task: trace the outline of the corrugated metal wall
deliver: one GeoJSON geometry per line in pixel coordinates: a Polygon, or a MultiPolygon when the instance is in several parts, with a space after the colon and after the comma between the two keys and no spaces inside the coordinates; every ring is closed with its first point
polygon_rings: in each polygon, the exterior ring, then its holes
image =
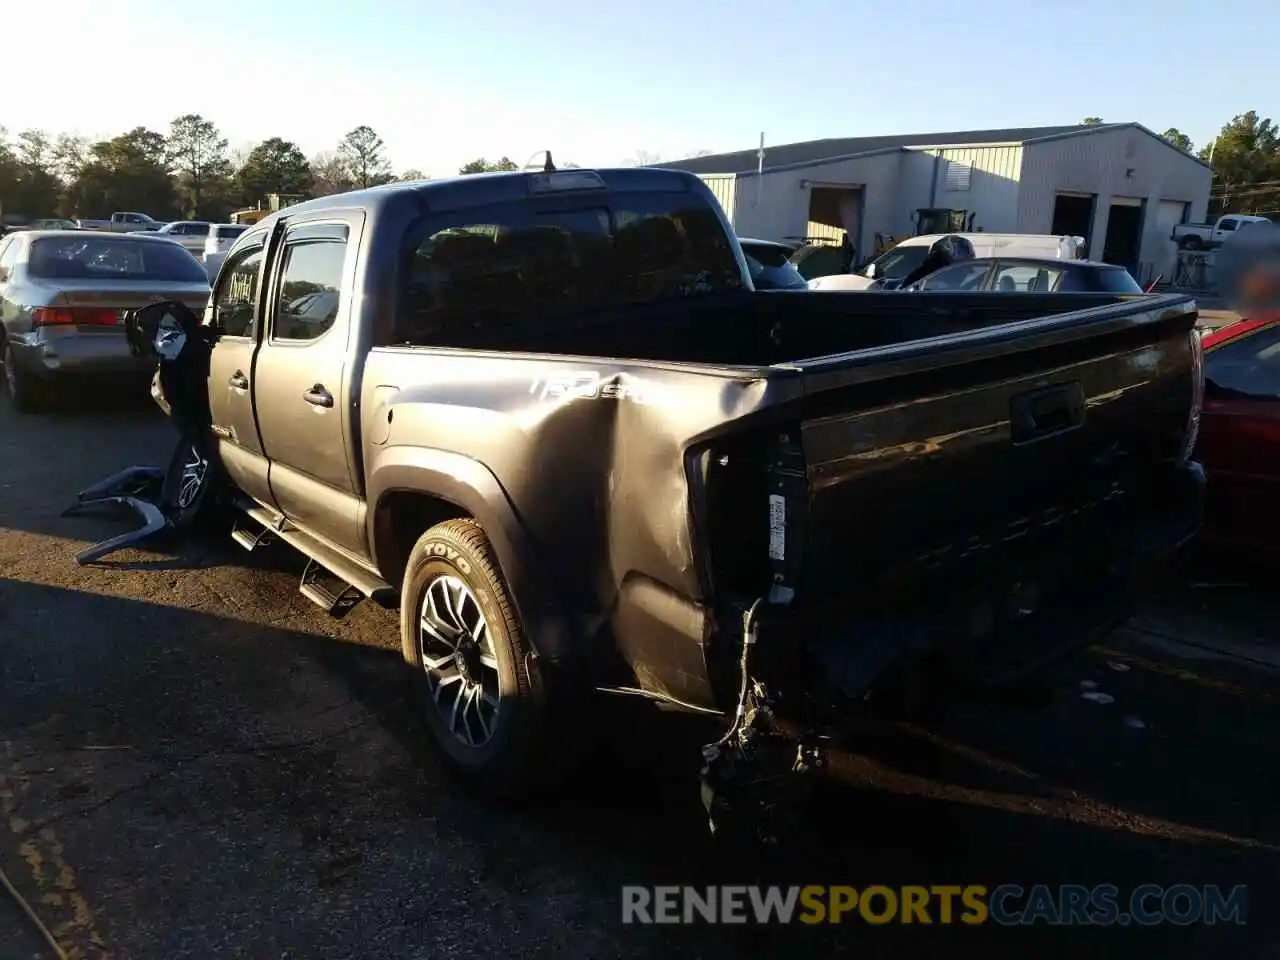
{"type": "Polygon", "coordinates": [[[1018,204],[1018,230],[1030,233],[1051,232],[1056,193],[1062,191],[1093,194],[1097,200],[1092,230],[1090,257],[1101,258],[1112,198],[1135,198],[1146,200],[1139,273],[1145,275],[1166,259],[1167,237],[1157,212],[1161,201],[1188,202],[1190,220],[1204,219],[1211,183],[1211,171],[1201,163],[1137,128],[1122,128],[1025,144],[1018,204]]]}
{"type": "Polygon", "coordinates": [[[723,209],[730,224],[736,227],[735,214],[736,174],[708,174],[700,177],[707,185],[723,209]]]}
{"type": "Polygon", "coordinates": [[[753,174],[738,175],[735,187],[736,216],[733,222],[738,235],[774,240],[809,236],[809,205],[812,186],[862,188],[862,206],[859,236],[853,239],[859,251],[871,251],[875,232],[887,232],[899,217],[899,166],[903,156],[900,152],[890,152],[792,169],[766,171],[761,181],[753,174]]]}
{"type": "MultiPolygon", "coordinates": [[[[1018,145],[989,145],[973,147],[947,147],[909,150],[905,164],[903,214],[908,217],[916,208],[929,207],[966,210],[975,214],[974,227],[989,232],[1015,232],[1018,228],[1019,181],[1022,164],[1022,147],[1018,145]]],[[[895,227],[899,232],[910,232],[914,225],[908,220],[895,227]]]]}

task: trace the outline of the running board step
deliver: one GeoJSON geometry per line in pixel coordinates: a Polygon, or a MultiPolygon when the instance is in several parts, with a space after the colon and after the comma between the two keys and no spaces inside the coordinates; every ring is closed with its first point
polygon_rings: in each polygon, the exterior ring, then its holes
{"type": "Polygon", "coordinates": [[[231,539],[247,551],[252,551],[258,547],[271,543],[275,538],[275,531],[269,527],[258,525],[256,531],[243,524],[241,519],[237,517],[231,532],[231,539]]]}
{"type": "Polygon", "coordinates": [[[298,528],[277,512],[255,503],[242,507],[243,513],[262,527],[272,538],[282,540],[303,554],[309,561],[301,579],[299,592],[334,616],[342,616],[363,597],[368,597],[383,606],[393,607],[398,603],[399,592],[375,573],[325,542],[298,528]]]}
{"type": "Polygon", "coordinates": [[[299,589],[300,593],[335,618],[341,619],[364,598],[359,590],[328,570],[313,558],[309,557],[301,577],[299,589]]]}

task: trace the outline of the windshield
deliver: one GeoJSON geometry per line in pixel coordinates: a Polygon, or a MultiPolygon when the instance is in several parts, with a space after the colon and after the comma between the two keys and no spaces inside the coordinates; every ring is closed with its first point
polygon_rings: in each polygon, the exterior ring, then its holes
{"type": "Polygon", "coordinates": [[[930,247],[923,245],[900,246],[887,252],[874,261],[878,272],[877,278],[896,280],[904,278],[924,262],[928,255],[930,247]]]}
{"type": "Polygon", "coordinates": [[[207,283],[207,272],[192,255],[175,243],[157,240],[151,241],[121,237],[94,236],[89,238],[73,237],[44,238],[33,242],[28,270],[32,278],[58,280],[141,280],[198,283],[207,283]]]}

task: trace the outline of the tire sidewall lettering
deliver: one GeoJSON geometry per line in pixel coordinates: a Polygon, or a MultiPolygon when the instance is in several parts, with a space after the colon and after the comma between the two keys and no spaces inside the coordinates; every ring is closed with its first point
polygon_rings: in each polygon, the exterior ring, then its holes
{"type": "Polygon", "coordinates": [[[429,542],[424,547],[424,553],[425,557],[442,559],[454,566],[465,576],[469,578],[472,576],[472,569],[468,560],[455,547],[443,542],[429,542]]]}

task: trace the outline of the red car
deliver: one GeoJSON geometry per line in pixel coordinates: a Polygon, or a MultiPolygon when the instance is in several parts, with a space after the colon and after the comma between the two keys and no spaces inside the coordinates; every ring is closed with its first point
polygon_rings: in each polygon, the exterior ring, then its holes
{"type": "Polygon", "coordinates": [[[1264,320],[1245,320],[1204,335],[1205,393],[1195,457],[1204,465],[1208,478],[1204,538],[1209,546],[1224,548],[1236,557],[1247,560],[1253,555],[1280,552],[1280,316],[1264,320]]]}

